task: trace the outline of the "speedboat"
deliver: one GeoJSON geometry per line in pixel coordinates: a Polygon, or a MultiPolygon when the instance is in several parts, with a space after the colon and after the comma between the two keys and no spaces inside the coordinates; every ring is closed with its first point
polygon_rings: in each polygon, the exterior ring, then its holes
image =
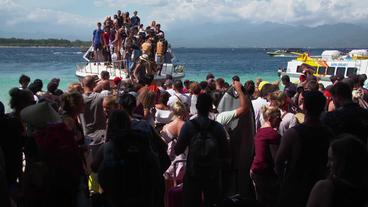
{"type": "Polygon", "coordinates": [[[368,75],[368,50],[364,49],[360,49],[358,50],[353,50],[347,53],[343,53],[337,50],[326,50],[322,52],[320,58],[312,57],[307,54],[308,53],[298,54],[297,58],[288,62],[286,69],[278,71],[279,76],[288,75],[291,81],[295,83],[299,83],[299,76],[303,74],[307,70],[312,71],[314,76],[318,78],[319,82],[326,86],[332,84],[330,80],[330,76],[338,76],[346,78],[355,75],[364,74],[368,75]]]}
{"type": "MultiPolygon", "coordinates": [[[[76,65],[76,73],[77,78],[81,81],[84,77],[89,76],[93,76],[97,75],[100,79],[100,73],[103,71],[108,71],[110,75],[110,81],[114,80],[117,76],[123,80],[129,78],[129,74],[128,74],[127,70],[122,67],[124,65],[122,60],[118,61],[106,62],[102,62],[94,61],[92,57],[93,55],[93,47],[91,46],[85,53],[82,58],[87,61],[76,65]]],[[[160,75],[155,73],[154,80],[164,82],[169,74],[174,80],[181,79],[185,77],[185,68],[183,64],[164,63],[160,75]]]]}
{"type": "Polygon", "coordinates": [[[272,51],[270,52],[266,52],[267,55],[274,57],[295,57],[299,56],[296,54],[303,52],[301,49],[281,49],[279,50],[272,51]]]}

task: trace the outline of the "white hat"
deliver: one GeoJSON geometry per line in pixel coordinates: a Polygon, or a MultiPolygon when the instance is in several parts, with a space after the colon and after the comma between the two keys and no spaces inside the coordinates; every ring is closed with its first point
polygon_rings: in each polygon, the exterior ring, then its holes
{"type": "Polygon", "coordinates": [[[142,60],[148,60],[148,55],[146,54],[142,54],[139,58],[142,60]]]}
{"type": "Polygon", "coordinates": [[[23,121],[24,121],[31,126],[37,128],[43,128],[47,126],[48,124],[53,123],[58,123],[62,121],[58,113],[46,102],[42,102],[42,103],[35,104],[27,107],[22,110],[20,114],[23,121]]]}

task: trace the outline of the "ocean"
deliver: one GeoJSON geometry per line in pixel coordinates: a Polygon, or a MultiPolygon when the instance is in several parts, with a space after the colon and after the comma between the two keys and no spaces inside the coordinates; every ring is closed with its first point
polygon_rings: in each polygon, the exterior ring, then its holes
{"type": "MultiPolygon", "coordinates": [[[[259,77],[265,80],[270,81],[278,80],[277,70],[287,66],[287,62],[293,58],[281,57],[271,57],[267,55],[265,50],[260,48],[234,49],[204,49],[176,48],[174,51],[177,61],[185,65],[186,73],[185,79],[200,81],[205,79],[206,75],[210,72],[214,74],[216,78],[221,77],[230,82],[233,75],[238,75],[243,83],[248,80],[254,80],[259,77]]],[[[20,74],[25,74],[31,77],[31,82],[37,78],[43,80],[44,85],[43,90],[46,90],[47,84],[51,79],[56,77],[61,79],[60,88],[64,90],[69,83],[78,81],[75,75],[75,67],[77,63],[84,62],[82,53],[79,48],[0,48],[0,100],[6,107],[6,111],[9,111],[9,98],[8,91],[13,87],[19,87],[18,81],[20,74]]],[[[309,51],[312,55],[317,55],[321,54],[322,50],[316,49],[309,51]]]]}

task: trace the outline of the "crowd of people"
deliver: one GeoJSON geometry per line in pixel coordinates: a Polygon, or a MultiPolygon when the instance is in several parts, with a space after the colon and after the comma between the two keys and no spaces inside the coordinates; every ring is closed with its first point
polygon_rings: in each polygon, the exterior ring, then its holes
{"type": "Polygon", "coordinates": [[[145,27],[141,22],[140,18],[137,11],[134,11],[133,16],[129,17],[129,12],[122,12],[119,10],[113,17],[107,16],[103,23],[99,22],[97,23],[97,27],[93,32],[92,42],[93,50],[93,58],[95,62],[104,62],[117,64],[118,67],[123,69],[130,74],[132,78],[139,80],[146,74],[152,75],[156,73],[160,75],[164,63],[170,63],[174,57],[167,40],[165,38],[165,33],[161,29],[161,25],[155,21],[152,21],[150,25],[145,27]]]}
{"type": "Polygon", "coordinates": [[[47,85],[47,90],[43,91],[43,82],[36,78],[31,84],[28,76],[22,75],[19,80],[20,86],[9,90],[11,113],[5,113],[4,104],[0,104],[0,124],[2,135],[0,142],[0,200],[3,206],[174,206],[229,206],[343,206],[366,206],[368,199],[368,156],[367,152],[368,122],[367,97],[368,91],[364,86],[366,75],[359,75],[347,78],[331,78],[331,85],[325,88],[320,85],[314,76],[302,75],[299,84],[291,83],[288,76],[282,76],[283,91],[279,89],[279,85],[258,79],[254,82],[250,79],[243,84],[236,75],[230,84],[210,73],[202,82],[173,80],[169,75],[163,84],[147,76],[142,83],[117,79],[110,83],[108,71],[102,71],[101,78],[86,76],[82,83],[71,83],[65,92],[58,88],[60,80],[54,77],[47,85]],[[224,99],[233,100],[238,103],[225,107],[224,99]]]}

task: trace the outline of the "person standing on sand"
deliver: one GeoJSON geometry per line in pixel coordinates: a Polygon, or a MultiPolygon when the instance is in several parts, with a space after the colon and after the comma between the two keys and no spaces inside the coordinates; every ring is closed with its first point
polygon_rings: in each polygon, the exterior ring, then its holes
{"type": "Polygon", "coordinates": [[[103,34],[103,30],[101,28],[101,24],[99,21],[97,24],[97,30],[96,28],[93,32],[93,35],[92,42],[94,50],[94,58],[96,62],[101,60],[100,54],[102,50],[103,44],[103,37],[102,39],[103,34]]]}

